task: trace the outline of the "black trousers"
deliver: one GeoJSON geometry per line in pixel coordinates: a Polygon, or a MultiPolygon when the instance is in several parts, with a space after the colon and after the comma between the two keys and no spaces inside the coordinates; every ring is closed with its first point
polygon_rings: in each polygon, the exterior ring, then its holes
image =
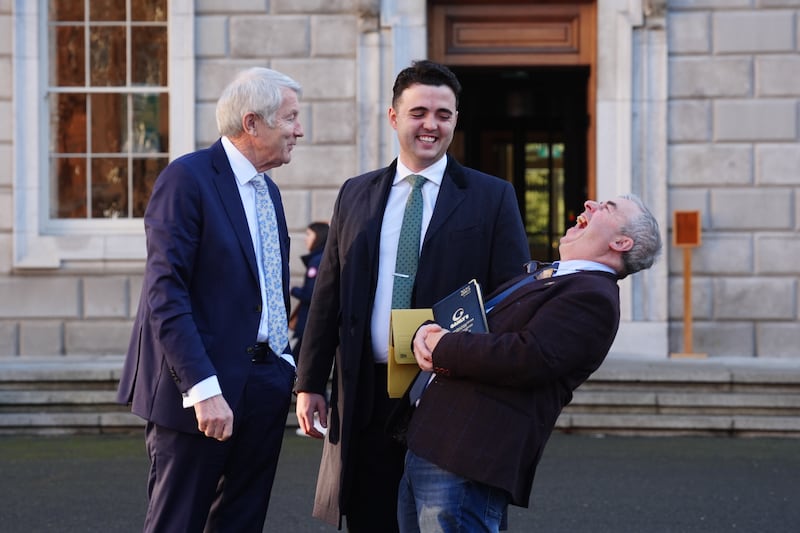
{"type": "Polygon", "coordinates": [[[390,414],[397,406],[399,399],[389,399],[387,391],[387,369],[385,364],[376,364],[373,394],[373,404],[372,415],[367,425],[355,435],[349,461],[354,465],[351,490],[344,511],[348,533],[394,533],[399,531],[397,523],[397,500],[399,484],[403,471],[405,448],[389,435],[386,430],[386,424],[390,414]]]}

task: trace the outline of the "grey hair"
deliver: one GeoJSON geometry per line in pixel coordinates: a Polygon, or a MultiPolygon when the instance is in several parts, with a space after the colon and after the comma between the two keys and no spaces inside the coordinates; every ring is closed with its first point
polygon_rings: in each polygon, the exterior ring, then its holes
{"type": "Polygon", "coordinates": [[[277,71],[261,67],[255,67],[240,72],[236,77],[223,91],[217,103],[216,110],[216,118],[218,130],[220,135],[231,137],[237,136],[243,132],[242,119],[246,114],[252,112],[257,114],[271,127],[275,126],[277,112],[283,103],[283,89],[291,89],[300,97],[302,93],[301,85],[290,77],[277,71]]]}
{"type": "Polygon", "coordinates": [[[619,197],[632,201],[640,210],[639,214],[626,221],[621,230],[622,234],[633,239],[633,247],[622,254],[623,272],[619,274],[623,277],[651,267],[660,253],[662,245],[658,222],[650,211],[644,204],[640,198],[632,194],[626,194],[619,197]]]}

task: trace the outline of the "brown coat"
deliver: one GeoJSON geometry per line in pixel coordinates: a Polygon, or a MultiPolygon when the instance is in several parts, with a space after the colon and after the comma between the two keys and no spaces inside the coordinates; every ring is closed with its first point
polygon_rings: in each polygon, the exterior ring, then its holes
{"type": "Polygon", "coordinates": [[[581,272],[532,282],[515,290],[489,313],[489,334],[452,333],[444,335],[432,354],[437,377],[426,389],[411,420],[407,435],[408,447],[416,454],[453,473],[507,491],[513,504],[527,507],[537,464],[562,408],[571,401],[573,391],[600,366],[612,344],[619,325],[619,293],[615,275],[602,272],[581,272]]]}

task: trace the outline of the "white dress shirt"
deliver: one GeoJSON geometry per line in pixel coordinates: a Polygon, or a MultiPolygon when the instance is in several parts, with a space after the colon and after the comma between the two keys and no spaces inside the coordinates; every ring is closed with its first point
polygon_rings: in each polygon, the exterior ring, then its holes
{"type": "Polygon", "coordinates": [[[390,323],[392,295],[397,248],[406,202],[411,190],[411,183],[405,179],[410,174],[423,175],[427,180],[422,188],[423,204],[420,245],[421,250],[424,243],[424,237],[431,219],[447,163],[446,155],[429,167],[419,172],[411,172],[398,158],[397,169],[385,209],[380,234],[378,278],[371,319],[372,348],[375,362],[386,363],[388,358],[389,322],[390,323]]]}
{"type": "Polygon", "coordinates": [[[602,271],[614,274],[618,274],[610,266],[600,263],[588,260],[577,260],[558,261],[558,266],[554,276],[560,276],[573,273],[580,271],[602,271]]]}

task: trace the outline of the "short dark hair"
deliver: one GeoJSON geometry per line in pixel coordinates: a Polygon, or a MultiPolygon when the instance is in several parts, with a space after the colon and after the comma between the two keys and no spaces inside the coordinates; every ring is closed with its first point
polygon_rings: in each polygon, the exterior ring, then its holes
{"type": "Polygon", "coordinates": [[[392,106],[396,106],[397,102],[403,91],[413,85],[418,84],[437,86],[447,85],[453,92],[456,100],[456,109],[458,106],[459,98],[462,87],[456,76],[450,69],[443,65],[429,60],[418,60],[413,62],[411,66],[404,69],[397,75],[394,85],[393,90],[392,106]]]}

